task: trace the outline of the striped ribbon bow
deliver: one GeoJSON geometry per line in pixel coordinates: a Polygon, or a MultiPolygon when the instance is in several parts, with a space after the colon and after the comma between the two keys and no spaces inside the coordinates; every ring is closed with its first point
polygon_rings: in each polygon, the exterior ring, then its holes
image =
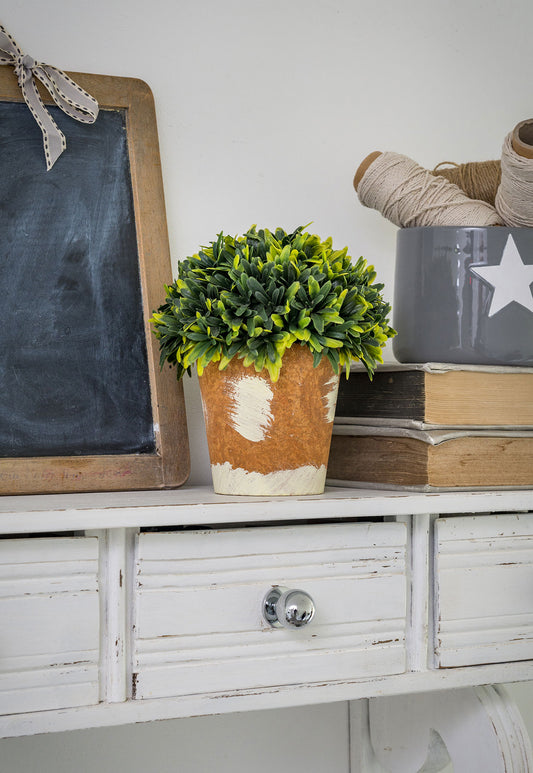
{"type": "Polygon", "coordinates": [[[24,54],[10,34],[0,24],[0,65],[13,65],[24,100],[42,131],[47,170],[51,169],[57,159],[66,148],[66,138],[55,122],[43,103],[35,82],[35,78],[39,79],[49,92],[56,105],[68,115],[78,121],[91,124],[96,120],[99,110],[97,101],[80,87],[62,71],[52,66],[35,61],[31,56],[24,54]]]}

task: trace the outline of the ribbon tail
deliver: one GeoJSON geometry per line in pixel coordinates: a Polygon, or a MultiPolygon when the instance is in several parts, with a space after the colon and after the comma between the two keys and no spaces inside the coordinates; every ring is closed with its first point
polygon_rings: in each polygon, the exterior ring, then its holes
{"type": "Polygon", "coordinates": [[[48,155],[46,152],[46,143],[45,146],[45,151],[47,171],[49,171],[66,148],[66,140],[64,135],[53,121],[56,131],[53,131],[48,134],[48,155]]]}
{"type": "Polygon", "coordinates": [[[30,78],[24,84],[22,91],[26,103],[38,124],[43,136],[43,140],[46,162],[47,172],[51,169],[66,147],[66,141],[65,137],[47,110],[43,103],[33,80],[30,78]]]}

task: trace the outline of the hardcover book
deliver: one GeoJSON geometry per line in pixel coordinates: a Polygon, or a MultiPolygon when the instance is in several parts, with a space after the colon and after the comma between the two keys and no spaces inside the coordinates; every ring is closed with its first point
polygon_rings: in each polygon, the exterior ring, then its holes
{"type": "Polygon", "coordinates": [[[351,425],[334,425],[327,475],[328,482],[333,485],[369,485],[387,488],[402,487],[424,490],[518,487],[533,487],[533,431],[489,430],[439,430],[425,431],[394,427],[351,425]]]}
{"type": "Polygon", "coordinates": [[[533,428],[533,368],[518,367],[476,366],[429,363],[422,365],[386,365],[378,368],[371,382],[365,370],[353,367],[348,378],[340,381],[335,420],[336,424],[356,424],[411,427],[421,429],[444,427],[458,427],[533,428]]]}

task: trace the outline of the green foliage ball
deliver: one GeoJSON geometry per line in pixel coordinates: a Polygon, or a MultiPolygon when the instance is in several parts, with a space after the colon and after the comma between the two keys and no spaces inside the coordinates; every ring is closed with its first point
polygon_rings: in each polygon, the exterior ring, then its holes
{"type": "Polygon", "coordinates": [[[242,358],[245,366],[254,366],[257,373],[266,368],[273,382],[278,379],[285,351],[294,345],[306,346],[312,351],[315,367],[325,355],[337,374],[343,366],[348,374],[351,361],[362,361],[371,378],[377,362],[382,362],[382,347],[396,333],[389,325],[390,306],[382,299],[383,284],[374,284],[375,270],[361,257],[353,264],[346,248],[338,251],[333,250],[330,237],[324,241],[300,227],[288,235],[281,227],[273,232],[253,227],[240,238],[219,234],[216,240],[179,264],[177,278],[166,290],[166,299],[150,320],[160,344],[161,366],[167,361],[176,367],[178,379],[196,363],[199,375],[210,362],[217,362],[223,370],[234,356],[242,358]]]}

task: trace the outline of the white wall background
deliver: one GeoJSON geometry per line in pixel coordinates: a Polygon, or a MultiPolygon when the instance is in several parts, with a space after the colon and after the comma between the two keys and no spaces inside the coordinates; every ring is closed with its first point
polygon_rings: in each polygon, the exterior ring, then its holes
{"type": "MultiPolygon", "coordinates": [[[[351,185],[358,163],[373,149],[403,152],[429,168],[446,159],[458,162],[499,158],[503,138],[519,120],[531,117],[531,87],[527,74],[530,62],[533,4],[528,0],[509,0],[506,4],[482,0],[139,0],[19,0],[4,4],[0,20],[28,54],[63,69],[138,77],[150,84],[156,101],[173,265],[222,231],[238,234],[252,224],[290,229],[313,220],[312,229],[323,237],[331,235],[337,247],[349,246],[351,256],[364,255],[386,284],[385,297],[392,299],[396,229],[378,214],[361,207],[351,185]]],[[[234,734],[241,726],[236,717],[157,725],[148,728],[69,734],[81,746],[70,747],[66,738],[9,740],[0,743],[0,769],[9,773],[127,770],[233,771],[263,770],[236,750],[234,734]],[[202,762],[203,735],[214,733],[219,752],[216,762],[202,762]],[[123,766],[106,763],[102,750],[122,753],[123,766]],[[186,762],[175,763],[176,748],[184,743],[191,753],[186,762]],[[71,749],[57,764],[53,761],[58,747],[71,749]],[[159,762],[150,766],[149,746],[159,762]]],[[[195,379],[185,381],[191,443],[192,482],[208,481],[207,456],[195,379]]],[[[333,734],[340,725],[335,715],[343,706],[284,713],[310,730],[322,722],[333,734]]],[[[266,744],[281,713],[272,712],[252,721],[257,740],[266,744]]],[[[523,686],[515,690],[526,713],[533,714],[533,690],[523,686]]],[[[303,768],[309,773],[326,769],[321,763],[303,768]]],[[[339,760],[336,769],[344,771],[346,765],[339,760]]],[[[294,763],[285,768],[300,773],[294,763]]]]}

